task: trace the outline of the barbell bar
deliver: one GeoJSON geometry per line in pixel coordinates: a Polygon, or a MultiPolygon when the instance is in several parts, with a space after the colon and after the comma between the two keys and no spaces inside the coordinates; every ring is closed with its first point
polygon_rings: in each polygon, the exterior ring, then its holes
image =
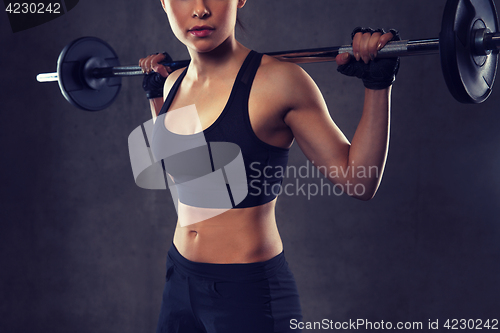
{"type": "MultiPolygon", "coordinates": [[[[345,45],[331,47],[284,51],[265,53],[282,61],[297,63],[309,63],[335,61],[335,58],[338,54],[347,52],[353,54],[351,45],[345,45]]],[[[402,56],[401,57],[418,55],[435,54],[439,54],[439,39],[431,39],[429,40],[405,40],[389,42],[383,49],[378,52],[378,57],[383,58],[402,56]]],[[[111,67],[93,68],[92,76],[96,78],[100,78],[122,76],[136,76],[144,74],[140,66],[117,66],[111,67]]],[[[180,61],[164,61],[162,64],[169,67],[174,70],[187,66],[191,60],[182,60],[180,61]]],[[[41,82],[58,81],[58,73],[42,73],[37,75],[37,80],[41,82]]],[[[93,37],[83,37],[85,40],[93,37]]],[[[500,39],[500,32],[497,37],[500,39]]],[[[486,34],[491,38],[491,34],[486,34]]],[[[500,41],[498,41],[499,45],[500,48],[500,41]]]]}
{"type": "MultiPolygon", "coordinates": [[[[442,71],[448,88],[456,100],[463,103],[483,103],[491,93],[496,74],[500,44],[500,36],[497,12],[493,0],[448,0],[445,6],[439,38],[414,40],[389,41],[383,49],[378,52],[378,57],[401,57],[434,54],[440,54],[442,71]]],[[[118,57],[109,44],[95,37],[83,37],[72,42],[63,49],[58,59],[57,73],[42,73],[37,76],[38,82],[58,81],[62,94],[71,104],[88,111],[98,111],[110,106],[117,96],[121,86],[121,77],[144,75],[140,66],[120,66],[118,57]]],[[[265,53],[282,61],[297,63],[309,63],[335,61],[336,55],[347,52],[352,54],[352,45],[265,53]]],[[[187,66],[190,60],[173,61],[170,59],[161,63],[174,70],[187,66]]]]}

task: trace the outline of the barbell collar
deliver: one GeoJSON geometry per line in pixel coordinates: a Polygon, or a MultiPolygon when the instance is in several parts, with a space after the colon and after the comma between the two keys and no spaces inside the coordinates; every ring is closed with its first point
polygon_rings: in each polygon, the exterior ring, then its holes
{"type": "Polygon", "coordinates": [[[483,41],[484,46],[485,50],[489,50],[496,51],[500,50],[500,32],[496,32],[494,33],[485,33],[483,41]]]}

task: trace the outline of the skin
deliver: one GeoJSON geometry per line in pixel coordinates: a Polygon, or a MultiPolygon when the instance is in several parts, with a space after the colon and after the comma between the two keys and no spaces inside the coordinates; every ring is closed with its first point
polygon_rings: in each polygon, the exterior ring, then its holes
{"type": "MultiPolygon", "coordinates": [[[[352,174],[333,178],[327,172],[326,177],[335,184],[364,186],[365,192],[362,196],[351,195],[357,199],[368,200],[374,196],[380,183],[385,164],[388,148],[391,88],[380,90],[364,89],[365,98],[362,116],[351,144],[332,119],[322,95],[314,82],[302,68],[294,64],[281,62],[271,57],[264,55],[254,80],[249,99],[249,114],[252,127],[258,138],[271,145],[286,148],[290,147],[295,140],[310,161],[329,170],[334,166],[343,171],[348,168],[375,167],[379,170],[378,177],[366,178],[353,178],[352,174]]],[[[173,32],[180,41],[185,44],[191,57],[191,64],[168,111],[195,104],[203,129],[207,128],[216,120],[226,104],[236,76],[249,50],[235,39],[235,24],[237,10],[245,5],[246,0],[161,0],[173,32]],[[208,37],[195,37],[189,31],[193,26],[209,25],[215,29],[208,37]]],[[[214,263],[247,263],[267,260],[279,254],[283,249],[275,218],[275,200],[261,206],[231,210],[201,222],[182,227],[180,222],[194,212],[179,203],[179,215],[173,241],[180,253],[190,261],[214,263]]],[[[355,60],[367,63],[376,57],[378,51],[393,38],[393,34],[367,33],[357,33],[352,41],[355,60]]],[[[167,78],[164,90],[165,98],[182,69],[169,74],[170,69],[158,64],[164,57],[160,54],[140,59],[139,64],[145,72],[156,71],[167,78]]],[[[157,116],[163,104],[163,98],[150,99],[153,118],[157,116]]],[[[347,53],[337,56],[338,65],[352,61],[347,53]]]]}

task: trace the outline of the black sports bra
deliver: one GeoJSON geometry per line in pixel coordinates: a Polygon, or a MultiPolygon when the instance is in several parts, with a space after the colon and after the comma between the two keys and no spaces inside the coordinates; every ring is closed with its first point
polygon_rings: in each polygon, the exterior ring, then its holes
{"type": "Polygon", "coordinates": [[[257,137],[251,126],[248,110],[248,102],[251,88],[256,72],[260,65],[262,55],[252,50],[246,58],[236,77],[229,99],[222,112],[215,122],[202,132],[189,135],[182,135],[171,132],[165,127],[165,116],[187,71],[187,67],[173,85],[165,101],[154,126],[152,138],[152,151],[157,160],[163,159],[164,168],[174,180],[180,202],[197,207],[216,208],[242,208],[258,206],[271,201],[281,192],[281,185],[288,161],[289,149],[274,146],[264,142],[257,137]]]}

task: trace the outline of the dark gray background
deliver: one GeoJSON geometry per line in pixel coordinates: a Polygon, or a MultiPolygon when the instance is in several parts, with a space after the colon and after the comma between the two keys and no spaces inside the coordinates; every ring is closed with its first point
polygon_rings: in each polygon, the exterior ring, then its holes
{"type": "MultiPolygon", "coordinates": [[[[159,1],[82,0],[71,12],[42,26],[12,34],[5,13],[0,14],[1,50],[0,128],[1,154],[0,195],[1,203],[0,332],[154,332],[164,283],[164,263],[177,217],[168,191],[141,190],[133,182],[126,139],[132,130],[151,117],[138,77],[123,80],[122,90],[116,102],[105,111],[94,113],[80,111],[65,101],[56,83],[37,84],[35,75],[55,70],[58,54],[69,41],[84,36],[97,36],[109,42],[120,56],[121,64],[132,64],[147,54],[167,50],[174,59],[187,58],[186,48],[173,37],[159,1]]],[[[287,259],[295,275],[301,296],[304,317],[306,321],[364,319],[375,321],[419,321],[455,319],[500,319],[500,225],[498,215],[500,195],[500,95],[499,88],[481,105],[461,105],[450,96],[442,78],[438,55],[404,59],[394,88],[391,145],[385,176],[377,196],[369,202],[334,196],[281,196],[277,205],[277,217],[287,259]]],[[[237,34],[244,44],[261,52],[326,46],[349,43],[350,31],[357,25],[398,28],[405,39],[437,37],[445,1],[345,0],[250,0],[240,14],[248,32],[237,34]]],[[[363,88],[359,81],[337,74],[334,62],[304,66],[320,87],[335,121],[351,140],[361,113],[363,88]]],[[[300,167],[307,161],[296,144],[290,151],[290,165],[300,167]]]]}

